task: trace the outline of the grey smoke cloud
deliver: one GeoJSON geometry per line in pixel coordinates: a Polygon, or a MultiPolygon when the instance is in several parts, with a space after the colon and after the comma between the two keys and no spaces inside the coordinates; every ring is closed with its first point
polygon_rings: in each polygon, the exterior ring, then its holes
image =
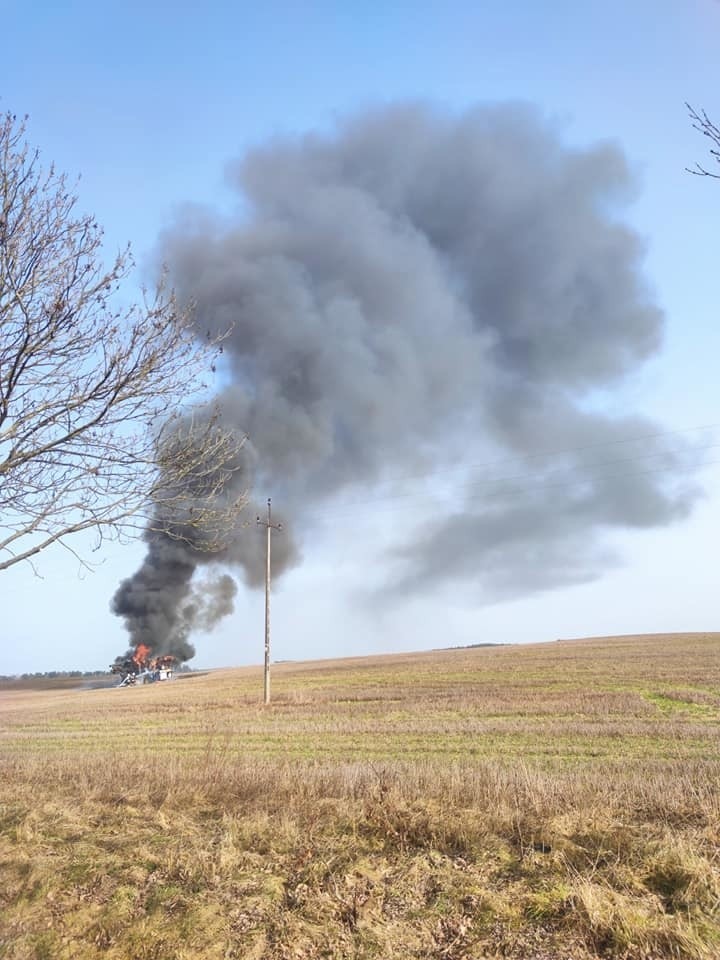
{"type": "Polygon", "coordinates": [[[154,654],[173,654],[181,660],[188,660],[194,656],[196,650],[188,638],[192,624],[184,611],[190,600],[192,578],[197,565],[185,544],[148,529],[145,535],[148,548],[144,561],[134,574],[122,582],[113,599],[111,607],[114,613],[124,618],[130,637],[132,648],[142,643],[150,647],[154,654]]]}
{"type": "MultiPolygon", "coordinates": [[[[618,216],[634,187],[622,152],[612,144],[570,149],[535,109],[516,105],[479,106],[458,116],[419,103],[376,108],[341,121],[331,132],[271,141],[230,166],[228,176],[242,200],[234,217],[188,207],[162,237],[160,252],[180,296],[195,303],[199,330],[233,330],[226,343],[228,384],[219,398],[226,416],[249,434],[257,459],[257,491],[271,489],[293,518],[275,572],[297,561],[291,530],[303,538],[304,518],[333,495],[422,469],[441,468],[461,448],[470,462],[489,455],[520,456],[660,432],[663,427],[636,416],[604,415],[602,399],[660,347],[664,320],[642,275],[643,242],[618,216]]],[[[687,456],[681,450],[664,458],[660,472],[611,480],[580,453],[532,461],[535,477],[564,470],[565,492],[550,498],[519,484],[502,486],[491,500],[465,498],[454,515],[419,530],[386,561],[391,589],[412,591],[459,578],[476,582],[487,597],[518,595],[598,576],[613,559],[603,537],[614,528],[660,526],[687,515],[698,492],[682,479],[687,456]]],[[[261,544],[244,530],[222,559],[253,584],[260,582],[261,544]]]]}

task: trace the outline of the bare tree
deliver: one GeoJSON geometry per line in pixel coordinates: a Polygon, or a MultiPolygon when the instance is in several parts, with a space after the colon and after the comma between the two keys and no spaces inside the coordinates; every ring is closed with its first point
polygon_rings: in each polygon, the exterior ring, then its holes
{"type": "Polygon", "coordinates": [[[140,303],[123,305],[121,287],[134,267],[129,248],[119,254],[108,269],[101,264],[102,231],[93,217],[76,213],[77,199],[65,176],[43,166],[25,139],[25,123],[8,114],[0,120],[0,571],[29,558],[56,541],[75,552],[66,539],[79,531],[94,529],[99,541],[148,522],[159,523],[166,534],[192,540],[199,549],[213,549],[245,499],[242,492],[233,494],[243,438],[223,425],[218,412],[205,407],[188,414],[187,400],[208,394],[202,375],[213,370],[219,341],[199,341],[190,316],[161,282],[153,293],[144,292],[140,303]]]}
{"type": "MultiPolygon", "coordinates": [[[[709,118],[705,110],[697,111],[687,102],[686,105],[694,128],[711,140],[710,153],[716,163],[720,165],[720,129],[709,118]]],[[[688,168],[689,172],[699,176],[705,176],[720,179],[720,172],[712,172],[696,162],[694,169],[688,168]]]]}

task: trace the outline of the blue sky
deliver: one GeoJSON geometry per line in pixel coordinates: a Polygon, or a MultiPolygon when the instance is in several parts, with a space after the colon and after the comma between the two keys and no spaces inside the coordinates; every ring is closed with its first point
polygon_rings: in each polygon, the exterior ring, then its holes
{"type": "MultiPolygon", "coordinates": [[[[685,116],[686,99],[719,117],[720,5],[712,0],[586,0],[358,3],[127,3],[120,5],[74,2],[22,4],[8,0],[3,5],[4,54],[0,65],[0,108],[30,115],[29,137],[61,170],[80,175],[79,202],[104,225],[110,252],[130,240],[142,265],[176,209],[186,203],[209,203],[223,209],[238,203],[225,185],[225,166],[251,146],[287,133],[329,129],[334,119],[362,106],[419,98],[459,111],[481,101],[531,101],[556,122],[566,142],[585,145],[606,139],[620,144],[637,176],[637,195],[625,216],[647,240],[646,276],[668,318],[664,349],[618,394],[615,402],[656,417],[671,431],[720,422],[716,359],[720,353],[714,268],[720,185],[691,176],[683,169],[704,156],[705,146],[685,116]]],[[[279,658],[315,657],[486,641],[522,642],[581,635],[716,628],[714,532],[720,519],[720,473],[711,466],[704,475],[706,496],[689,521],[669,528],[615,537],[625,562],[598,582],[485,608],[445,596],[418,598],[390,611],[367,611],[353,597],[387,529],[362,517],[326,524],[300,568],[287,576],[274,601],[274,654],[279,658]],[[348,535],[357,547],[349,557],[348,535]]],[[[3,573],[2,673],[39,669],[103,667],[126,645],[122,628],[107,608],[118,580],[132,572],[142,551],[131,544],[109,546],[96,573],[80,576],[70,556],[57,549],[41,559],[39,580],[28,568],[3,573]]],[[[262,596],[243,592],[236,612],[213,636],[198,638],[197,666],[258,662],[262,656],[262,596]]]]}

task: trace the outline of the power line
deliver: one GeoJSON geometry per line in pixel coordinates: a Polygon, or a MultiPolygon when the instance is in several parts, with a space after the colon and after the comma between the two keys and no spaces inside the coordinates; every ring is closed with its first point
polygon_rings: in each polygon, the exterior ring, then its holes
{"type": "MultiPolygon", "coordinates": [[[[444,493],[450,494],[469,489],[479,488],[478,493],[488,488],[515,483],[542,481],[541,487],[558,485],[567,486],[605,477],[639,476],[662,472],[669,468],[663,467],[630,473],[606,474],[599,472],[603,468],[655,458],[677,455],[675,450],[657,450],[633,456],[550,468],[549,472],[529,472],[502,477],[466,479],[459,483],[437,487],[433,490],[414,491],[376,496],[341,503],[334,507],[323,506],[323,513],[336,517],[352,513],[357,509],[384,504],[391,505],[400,501],[425,500],[429,497],[436,498],[444,493]],[[575,471],[575,476],[553,481],[552,476],[563,471],[575,471]],[[587,469],[591,472],[578,475],[576,471],[587,469]]],[[[707,463],[675,464],[673,469],[677,472],[699,469],[719,461],[708,461],[707,463]]],[[[692,452],[698,454],[720,447],[720,442],[695,447],[692,452]]],[[[423,479],[431,481],[436,474],[426,474],[423,479]]],[[[515,460],[496,461],[497,466],[515,460]]]]}
{"type": "Polygon", "coordinates": [[[716,430],[720,428],[720,422],[711,423],[628,437],[602,441],[595,441],[591,443],[557,449],[551,449],[530,453],[522,453],[489,461],[461,464],[445,468],[435,468],[426,471],[407,473],[393,477],[395,481],[419,479],[431,479],[442,474],[455,472],[459,466],[466,470],[479,470],[490,469],[507,464],[547,458],[561,457],[586,451],[623,444],[636,443],[652,440],[661,439],[707,430],[716,430]]]}
{"type": "MultiPolygon", "coordinates": [[[[543,493],[549,490],[577,487],[583,478],[574,477],[562,480],[538,483],[523,492],[543,493]]],[[[639,471],[627,471],[601,475],[603,479],[629,479],[663,473],[667,468],[660,467],[652,469],[639,471]]],[[[431,493],[413,495],[421,501],[412,506],[427,513],[438,505],[431,493]],[[424,502],[429,504],[426,509],[424,502]]],[[[508,490],[496,490],[484,493],[480,491],[475,495],[467,498],[466,502],[481,498],[485,501],[496,499],[508,495],[508,490]]],[[[720,459],[714,459],[695,464],[676,468],[678,472],[689,472],[693,470],[700,470],[707,467],[720,464],[720,459]]],[[[336,518],[343,515],[325,508],[324,515],[331,513],[336,518]]],[[[388,497],[387,505],[392,506],[394,502],[388,497]]],[[[368,505],[372,505],[372,501],[367,501],[368,505]]]]}
{"type": "MultiPolygon", "coordinates": [[[[602,479],[620,479],[638,477],[657,474],[664,472],[666,468],[661,467],[652,469],[640,471],[631,471],[612,474],[606,474],[602,475],[602,479]]],[[[578,478],[568,479],[561,481],[556,481],[538,484],[531,489],[541,491],[558,487],[569,487],[578,485],[578,478]]],[[[701,469],[708,466],[720,464],[720,459],[716,459],[685,467],[681,467],[675,468],[681,472],[688,472],[692,470],[701,469]]],[[[490,499],[496,496],[501,496],[506,491],[498,491],[495,493],[485,494],[484,499],[490,499]]]]}

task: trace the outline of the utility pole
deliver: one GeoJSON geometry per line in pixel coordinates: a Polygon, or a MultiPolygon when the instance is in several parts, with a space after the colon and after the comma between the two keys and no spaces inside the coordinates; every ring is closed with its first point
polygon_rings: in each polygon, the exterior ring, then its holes
{"type": "Polygon", "coordinates": [[[273,529],[278,531],[282,529],[282,524],[272,524],[271,499],[267,500],[267,520],[262,520],[259,515],[256,522],[260,526],[265,526],[267,538],[266,543],[266,565],[265,588],[265,636],[264,659],[264,703],[269,705],[270,699],[270,598],[271,576],[271,534],[273,529]]]}

